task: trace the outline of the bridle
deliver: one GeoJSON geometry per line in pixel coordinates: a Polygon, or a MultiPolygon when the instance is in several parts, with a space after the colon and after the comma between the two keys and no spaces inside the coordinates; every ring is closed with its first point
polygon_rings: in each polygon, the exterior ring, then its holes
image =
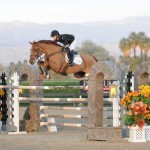
{"type": "MultiPolygon", "coordinates": [[[[41,57],[41,56],[43,52],[39,49],[41,48],[34,48],[34,49],[36,52],[35,54],[30,54],[30,58],[38,59],[39,57],[41,57]],[[41,51],[41,55],[39,55],[39,51],[41,51]]],[[[33,49],[29,50],[32,51],[33,51],[33,49]]],[[[43,58],[40,58],[41,59],[43,58]]]]}
{"type": "MultiPolygon", "coordinates": [[[[44,50],[42,50],[42,48],[39,48],[39,47],[34,50],[36,50],[36,54],[30,54],[30,57],[33,57],[36,58],[37,60],[40,60],[44,58],[44,56],[43,57],[41,57],[43,53],[44,54],[44,50]],[[40,56],[38,56],[38,52],[41,51],[41,55],[40,56]],[[37,56],[38,56],[38,57],[37,56]]],[[[61,50],[54,52],[50,54],[47,57],[45,53],[46,58],[49,58],[55,55],[61,53],[65,59],[65,55],[63,54],[64,48],[63,46],[61,50]]]]}

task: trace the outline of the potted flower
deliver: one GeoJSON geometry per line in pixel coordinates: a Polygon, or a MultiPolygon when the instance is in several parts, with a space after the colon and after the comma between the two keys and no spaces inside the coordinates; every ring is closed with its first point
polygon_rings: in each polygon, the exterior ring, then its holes
{"type": "Polygon", "coordinates": [[[142,102],[136,102],[132,103],[128,108],[128,111],[126,115],[125,116],[125,124],[129,126],[129,127],[134,126],[139,126],[137,127],[141,128],[143,127],[145,123],[144,116],[146,115],[146,111],[147,105],[142,102]]]}
{"type": "MultiPolygon", "coordinates": [[[[139,87],[138,91],[128,92],[126,96],[121,99],[121,105],[126,108],[125,121],[125,126],[126,124],[129,128],[130,132],[130,137],[129,141],[134,142],[144,142],[146,141],[145,136],[145,123],[149,125],[150,125],[150,86],[144,85],[146,86],[139,86],[139,87]]],[[[149,129],[149,138],[150,136],[150,127],[149,129]]]]}

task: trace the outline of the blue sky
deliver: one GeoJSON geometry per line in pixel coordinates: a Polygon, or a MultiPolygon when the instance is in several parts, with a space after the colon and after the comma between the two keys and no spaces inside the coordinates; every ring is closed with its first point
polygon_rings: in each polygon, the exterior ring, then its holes
{"type": "Polygon", "coordinates": [[[129,17],[144,16],[150,16],[150,0],[0,0],[0,22],[7,22],[15,20],[25,21],[36,22],[43,24],[44,23],[63,22],[66,23],[77,23],[82,22],[97,21],[110,20],[121,19],[129,17]]]}

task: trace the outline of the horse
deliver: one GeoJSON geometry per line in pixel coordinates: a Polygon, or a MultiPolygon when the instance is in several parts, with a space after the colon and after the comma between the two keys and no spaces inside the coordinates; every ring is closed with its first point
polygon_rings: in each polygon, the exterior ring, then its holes
{"type": "Polygon", "coordinates": [[[74,77],[77,78],[82,78],[89,74],[91,68],[97,61],[96,57],[92,55],[84,54],[81,55],[82,61],[82,62],[80,65],[76,64],[72,66],[69,66],[68,62],[66,60],[66,52],[64,51],[64,47],[58,44],[54,41],[48,40],[41,40],[37,42],[28,42],[32,45],[30,51],[30,57],[29,62],[31,65],[35,64],[36,60],[43,54],[45,54],[45,61],[41,61],[41,60],[37,62],[37,64],[40,68],[40,65],[47,67],[57,73],[65,76],[68,74],[74,74],[74,77]]]}

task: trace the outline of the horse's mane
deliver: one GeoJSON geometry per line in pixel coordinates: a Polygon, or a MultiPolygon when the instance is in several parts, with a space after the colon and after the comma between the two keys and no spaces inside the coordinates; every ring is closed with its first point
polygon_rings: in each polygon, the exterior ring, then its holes
{"type": "Polygon", "coordinates": [[[39,43],[52,44],[60,47],[64,47],[58,44],[57,43],[56,41],[46,40],[41,40],[37,42],[39,43]]]}

